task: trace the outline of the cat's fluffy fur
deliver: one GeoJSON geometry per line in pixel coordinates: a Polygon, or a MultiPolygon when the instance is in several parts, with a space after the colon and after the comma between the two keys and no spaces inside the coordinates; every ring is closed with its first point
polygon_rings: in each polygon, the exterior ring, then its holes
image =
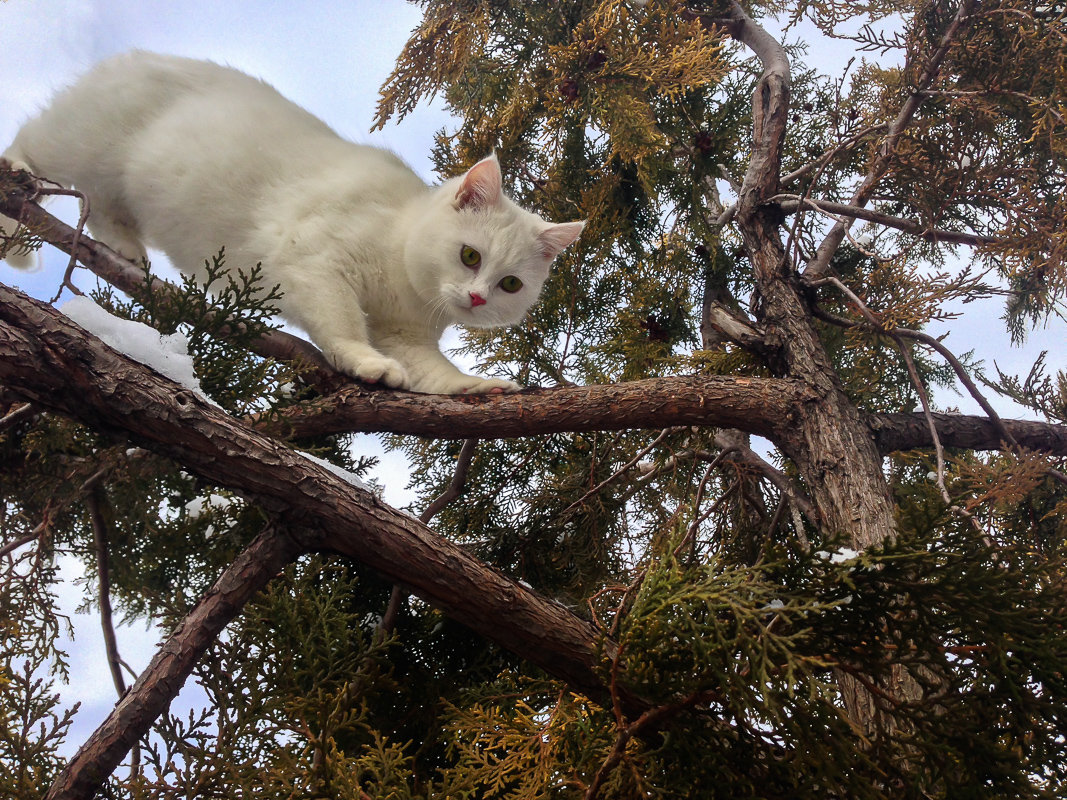
{"type": "Polygon", "coordinates": [[[583,223],[552,224],[517,206],[502,193],[499,165],[491,155],[463,175],[431,189],[393,153],[343,140],[326,125],[264,83],[235,70],[206,62],[136,51],[101,63],[23,127],[3,157],[35,174],[81,190],[90,200],[89,226],[93,235],[131,259],[142,259],[146,245],[161,249],[182,272],[201,275],[205,260],[225,247],[228,266],[246,268],[262,262],[265,283],[281,285],[283,315],[306,330],[338,369],[364,380],[429,393],[510,391],[520,387],[511,381],[481,378],[460,373],[441,353],[437,344],[446,326],[496,327],[518,323],[537,298],[554,257],[577,238],[583,223]]]}

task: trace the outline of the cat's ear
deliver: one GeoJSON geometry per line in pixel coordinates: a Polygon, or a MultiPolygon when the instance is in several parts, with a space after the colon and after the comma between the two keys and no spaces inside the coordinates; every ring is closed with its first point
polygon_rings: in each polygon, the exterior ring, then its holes
{"type": "Polygon", "coordinates": [[[465,174],[455,197],[454,205],[459,210],[476,210],[488,208],[498,204],[502,198],[502,179],[499,163],[494,153],[476,164],[465,174]]]}
{"type": "Polygon", "coordinates": [[[570,245],[577,239],[585,225],[583,221],[550,225],[538,235],[537,242],[543,256],[549,260],[553,259],[564,249],[570,245]]]}

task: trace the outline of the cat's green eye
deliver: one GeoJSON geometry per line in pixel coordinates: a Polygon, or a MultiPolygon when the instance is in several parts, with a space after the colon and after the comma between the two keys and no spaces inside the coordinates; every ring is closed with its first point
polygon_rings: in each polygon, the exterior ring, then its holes
{"type": "Polygon", "coordinates": [[[464,244],[460,254],[462,263],[469,268],[475,268],[479,266],[481,261],[481,256],[478,250],[464,244]]]}
{"type": "Polygon", "coordinates": [[[514,293],[520,290],[523,285],[522,281],[518,277],[509,275],[501,279],[498,286],[506,292],[514,293]]]}

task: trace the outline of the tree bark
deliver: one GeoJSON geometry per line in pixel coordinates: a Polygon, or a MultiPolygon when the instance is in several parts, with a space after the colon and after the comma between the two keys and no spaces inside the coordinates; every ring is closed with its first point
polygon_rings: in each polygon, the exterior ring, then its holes
{"type": "Polygon", "coordinates": [[[740,428],[747,432],[773,438],[809,394],[801,383],[791,380],[710,376],[662,377],[618,384],[533,389],[506,395],[428,395],[351,385],[323,398],[274,414],[264,414],[252,421],[255,428],[277,435],[300,437],[342,432],[394,432],[437,438],[503,438],[562,432],[630,429],[690,425],[740,428]]]}
{"type": "MultiPolygon", "coordinates": [[[[809,398],[797,405],[790,425],[781,429],[776,443],[795,464],[809,492],[822,529],[830,534],[845,536],[858,551],[893,539],[897,533],[894,507],[874,438],[855,405],[850,401],[819,336],[805,288],[782,239],[782,210],[769,200],[780,191],[781,157],[790,106],[790,65],[784,47],[747,15],[738,3],[731,1],[730,34],[754,53],[764,68],[752,97],[753,139],[749,166],[738,196],[734,221],[750,261],[758,294],[754,313],[771,351],[761,352],[774,376],[800,381],[808,390],[809,398]]],[[[874,695],[852,677],[841,674],[838,681],[849,716],[867,738],[896,729],[895,719],[883,712],[874,695]]],[[[919,697],[920,687],[902,670],[894,670],[887,693],[901,699],[919,697]]]]}

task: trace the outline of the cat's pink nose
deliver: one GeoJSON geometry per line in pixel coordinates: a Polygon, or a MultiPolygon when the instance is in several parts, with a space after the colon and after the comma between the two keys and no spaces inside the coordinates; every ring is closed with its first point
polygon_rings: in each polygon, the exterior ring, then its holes
{"type": "Polygon", "coordinates": [[[477,293],[473,292],[468,292],[471,300],[471,308],[476,307],[487,303],[486,299],[477,293]]]}

